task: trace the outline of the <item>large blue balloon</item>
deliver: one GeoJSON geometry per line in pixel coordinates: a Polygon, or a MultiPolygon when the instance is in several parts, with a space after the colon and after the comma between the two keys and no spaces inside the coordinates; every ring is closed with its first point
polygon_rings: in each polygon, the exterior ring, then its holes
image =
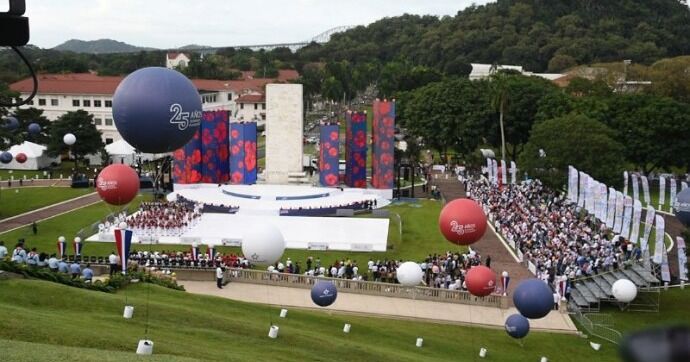
{"type": "Polygon", "coordinates": [[[337,295],[337,290],[335,286],[332,282],[328,281],[318,281],[312,288],[311,293],[311,297],[314,303],[320,306],[325,307],[330,305],[336,301],[337,295]]]}
{"type": "Polygon", "coordinates": [[[2,152],[0,155],[0,162],[4,163],[2,164],[7,164],[11,162],[13,158],[12,154],[9,152],[2,152]]]}
{"type": "Polygon", "coordinates": [[[538,279],[532,278],[523,281],[518,285],[513,294],[513,301],[515,306],[522,315],[531,319],[538,319],[546,316],[553,307],[553,293],[550,287],[543,281],[538,279]]]}
{"type": "Polygon", "coordinates": [[[3,124],[3,128],[4,128],[11,131],[16,129],[19,127],[19,123],[18,119],[12,116],[8,116],[4,121],[3,124]]]}
{"type": "Polygon", "coordinates": [[[677,193],[675,205],[673,205],[675,212],[676,217],[686,226],[690,227],[690,188],[687,188],[678,194],[677,193]]]}
{"type": "Polygon", "coordinates": [[[170,69],[158,67],[149,67],[140,69],[130,74],[118,85],[113,98],[113,114],[117,130],[126,141],[140,151],[147,153],[160,153],[169,152],[182,147],[193,137],[199,126],[202,115],[202,105],[200,95],[192,82],[179,72],[170,69]]]}
{"type": "Polygon", "coordinates": [[[32,135],[36,135],[40,133],[41,132],[41,128],[39,124],[35,123],[31,123],[28,127],[28,132],[32,135]]]}
{"type": "Polygon", "coordinates": [[[523,316],[519,314],[513,314],[507,318],[504,326],[507,334],[514,338],[519,339],[524,337],[528,334],[530,327],[528,319],[523,316]]]}

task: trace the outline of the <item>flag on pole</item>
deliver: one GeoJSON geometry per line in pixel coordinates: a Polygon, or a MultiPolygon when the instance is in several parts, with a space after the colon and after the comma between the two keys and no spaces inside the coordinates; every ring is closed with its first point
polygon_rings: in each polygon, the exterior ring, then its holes
{"type": "Polygon", "coordinates": [[[510,280],[510,277],[507,275],[502,275],[501,280],[503,293],[503,297],[507,295],[507,291],[510,280]]]}
{"type": "Polygon", "coordinates": [[[82,245],[81,241],[76,238],[75,237],[74,243],[73,241],[74,251],[76,256],[81,256],[82,245]]]}
{"type": "Polygon", "coordinates": [[[607,213],[606,224],[608,228],[613,228],[615,224],[616,210],[616,190],[613,188],[609,188],[608,193],[608,198],[607,213]]]}
{"type": "Polygon", "coordinates": [[[626,195],[627,195],[628,191],[628,179],[629,181],[628,172],[626,171],[623,172],[624,183],[623,194],[626,195]]]}
{"type": "Polygon", "coordinates": [[[210,260],[214,260],[215,258],[216,252],[214,246],[209,244],[207,248],[207,254],[210,260]]]}
{"type": "Polygon", "coordinates": [[[665,203],[665,196],[666,180],[663,176],[659,176],[659,187],[660,191],[659,196],[659,209],[663,211],[663,207],[662,207],[665,203]]]}
{"type": "Polygon", "coordinates": [[[639,239],[639,234],[641,217],[642,205],[639,200],[634,200],[633,207],[633,214],[631,230],[630,237],[630,241],[635,244],[637,244],[639,239]]]}
{"type": "Polygon", "coordinates": [[[116,245],[121,262],[122,266],[122,273],[126,275],[127,268],[127,264],[129,257],[132,238],[133,233],[132,230],[126,229],[122,229],[116,228],[114,232],[115,235],[116,245]]]}
{"type": "Polygon", "coordinates": [[[644,252],[648,250],[648,243],[655,217],[656,212],[653,206],[649,205],[646,210],[644,232],[641,241],[641,250],[644,252]]]}
{"type": "Polygon", "coordinates": [[[62,257],[66,256],[66,242],[63,240],[58,240],[57,245],[57,247],[59,258],[64,258],[62,257]]]}
{"type": "Polygon", "coordinates": [[[647,205],[651,203],[650,198],[649,184],[646,176],[641,176],[642,187],[643,189],[643,194],[644,200],[647,205]]]}
{"type": "Polygon", "coordinates": [[[630,228],[632,220],[633,199],[629,196],[625,196],[624,203],[623,223],[622,227],[621,234],[625,239],[630,239],[630,228]]]}
{"type": "Polygon", "coordinates": [[[662,264],[665,247],[664,241],[665,233],[665,221],[662,215],[655,215],[655,224],[656,228],[655,231],[656,235],[655,246],[655,250],[653,258],[654,263],[658,264],[662,264]]]}
{"type": "Polygon", "coordinates": [[[634,173],[633,172],[631,176],[632,180],[633,196],[633,197],[635,200],[639,200],[639,186],[638,175],[634,173]]]}
{"type": "Polygon", "coordinates": [[[198,245],[192,245],[192,260],[194,261],[198,261],[200,253],[200,249],[198,245]]]}
{"type": "Polygon", "coordinates": [[[675,179],[671,178],[670,180],[669,178],[670,186],[670,196],[669,200],[670,206],[670,212],[674,213],[674,207],[676,199],[677,189],[677,184],[675,179]]]}

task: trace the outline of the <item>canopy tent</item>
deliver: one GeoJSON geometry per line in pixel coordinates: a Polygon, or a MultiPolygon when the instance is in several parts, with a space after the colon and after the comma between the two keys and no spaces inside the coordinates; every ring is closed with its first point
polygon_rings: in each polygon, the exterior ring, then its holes
{"type": "Polygon", "coordinates": [[[8,151],[12,154],[13,160],[7,164],[0,163],[0,169],[25,170],[37,170],[48,167],[53,163],[60,163],[60,158],[49,157],[47,153],[47,147],[27,141],[24,142],[24,143],[12,146],[8,151]],[[21,153],[26,154],[27,160],[23,163],[16,162],[16,156],[21,153]]]}
{"type": "Polygon", "coordinates": [[[105,146],[105,149],[113,163],[118,163],[133,164],[139,160],[144,161],[151,161],[162,157],[166,154],[157,155],[146,153],[137,153],[135,148],[128,143],[123,138],[105,146]]]}

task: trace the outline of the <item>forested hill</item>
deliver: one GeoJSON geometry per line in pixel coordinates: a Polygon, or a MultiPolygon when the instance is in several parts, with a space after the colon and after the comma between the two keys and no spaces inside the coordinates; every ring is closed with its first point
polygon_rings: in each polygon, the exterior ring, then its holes
{"type": "Polygon", "coordinates": [[[647,64],[664,57],[690,54],[690,11],[685,1],[673,0],[500,0],[483,6],[471,6],[451,17],[416,16],[408,15],[380,20],[366,27],[361,26],[334,36],[330,42],[322,46],[311,46],[300,51],[304,60],[347,60],[357,62],[381,61],[385,62],[397,59],[408,59],[417,64],[430,66],[449,73],[461,64],[470,62],[518,64],[532,71],[560,71],[574,65],[630,59],[637,63],[647,64]]]}

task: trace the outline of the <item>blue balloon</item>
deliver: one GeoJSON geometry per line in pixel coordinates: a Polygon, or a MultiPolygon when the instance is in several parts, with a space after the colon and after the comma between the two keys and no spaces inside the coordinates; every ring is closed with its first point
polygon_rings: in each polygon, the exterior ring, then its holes
{"type": "Polygon", "coordinates": [[[328,281],[318,281],[312,288],[311,293],[311,297],[314,303],[320,306],[325,307],[330,305],[334,303],[337,297],[337,290],[335,286],[332,282],[328,281]]]}
{"type": "Polygon", "coordinates": [[[16,129],[19,127],[19,123],[18,119],[12,116],[8,116],[4,121],[3,128],[4,128],[11,131],[16,129]]]}
{"type": "Polygon", "coordinates": [[[130,74],[118,85],[113,98],[113,114],[117,130],[126,141],[140,151],[147,153],[161,153],[173,151],[182,147],[192,138],[199,127],[202,115],[202,107],[201,98],[195,86],[190,80],[180,73],[170,69],[159,67],[150,67],[140,69],[130,74]]]}
{"type": "Polygon", "coordinates": [[[538,319],[547,315],[553,307],[553,293],[550,287],[543,281],[538,279],[532,278],[523,281],[518,285],[513,294],[513,301],[515,306],[522,315],[531,319],[538,319]]]}
{"type": "Polygon", "coordinates": [[[528,319],[523,316],[519,314],[513,314],[508,317],[505,322],[505,329],[507,334],[514,338],[519,339],[524,337],[528,334],[530,327],[528,319]]]}
{"type": "Polygon", "coordinates": [[[2,152],[0,155],[0,162],[4,163],[2,164],[7,164],[11,162],[13,158],[12,154],[11,153],[6,151],[7,152],[2,152]]]}
{"type": "Polygon", "coordinates": [[[690,227],[690,188],[686,188],[686,189],[677,194],[676,198],[675,205],[673,205],[676,217],[682,223],[687,227],[690,227]]]}
{"type": "Polygon", "coordinates": [[[28,127],[28,132],[32,135],[36,135],[40,133],[41,131],[41,126],[36,123],[30,123],[28,127]]]}

